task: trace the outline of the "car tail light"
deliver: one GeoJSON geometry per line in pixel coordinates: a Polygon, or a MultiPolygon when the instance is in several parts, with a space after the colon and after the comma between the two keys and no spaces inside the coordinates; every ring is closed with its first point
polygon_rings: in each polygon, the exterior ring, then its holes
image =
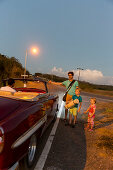
{"type": "Polygon", "coordinates": [[[4,145],[4,132],[2,128],[0,126],[0,154],[2,152],[4,145]]]}

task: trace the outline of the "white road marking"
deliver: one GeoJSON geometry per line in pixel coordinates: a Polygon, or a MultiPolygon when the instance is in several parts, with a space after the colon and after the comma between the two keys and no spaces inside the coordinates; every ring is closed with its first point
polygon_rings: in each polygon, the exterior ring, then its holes
{"type": "Polygon", "coordinates": [[[45,146],[39,159],[34,170],[43,170],[43,168],[44,166],[48,155],[53,141],[56,131],[56,130],[58,126],[62,111],[63,111],[64,106],[64,102],[62,101],[59,111],[57,115],[57,118],[50,134],[47,141],[45,146]]]}

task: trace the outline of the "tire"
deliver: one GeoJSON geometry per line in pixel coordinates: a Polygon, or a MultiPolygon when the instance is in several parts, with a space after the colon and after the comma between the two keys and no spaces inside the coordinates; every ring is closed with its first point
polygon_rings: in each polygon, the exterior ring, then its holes
{"type": "Polygon", "coordinates": [[[57,118],[57,114],[55,113],[54,117],[52,122],[54,123],[55,122],[57,118]]]}
{"type": "Polygon", "coordinates": [[[19,170],[28,170],[34,165],[37,151],[37,139],[36,135],[33,135],[30,140],[28,151],[27,155],[19,162],[19,170]]]}
{"type": "Polygon", "coordinates": [[[57,117],[57,113],[59,110],[58,105],[57,103],[56,111],[53,119],[53,123],[56,121],[57,117]]]}
{"type": "Polygon", "coordinates": [[[59,110],[59,105],[57,104],[56,112],[60,111],[59,110]]]}

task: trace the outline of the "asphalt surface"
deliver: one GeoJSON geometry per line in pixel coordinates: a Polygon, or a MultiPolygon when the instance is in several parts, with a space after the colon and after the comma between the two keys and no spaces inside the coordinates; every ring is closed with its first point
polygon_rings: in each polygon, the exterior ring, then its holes
{"type": "MultiPolygon", "coordinates": [[[[77,122],[75,128],[73,128],[69,126],[65,126],[63,119],[64,117],[64,109],[62,112],[61,118],[58,125],[51,148],[47,157],[43,170],[83,170],[85,167],[86,159],[87,155],[85,131],[84,130],[84,124],[87,123],[83,121],[82,118],[83,112],[89,105],[89,103],[90,97],[94,97],[93,96],[97,98],[97,101],[102,100],[109,101],[113,102],[113,98],[100,96],[101,95],[94,95],[86,93],[82,93],[81,95],[83,98],[83,103],[82,107],[81,112],[77,117],[77,122]]],[[[49,136],[49,135],[54,124],[51,124],[51,125],[46,131],[39,142],[39,151],[37,157],[36,164],[37,162],[49,136]]],[[[61,101],[63,93],[61,93],[59,94],[60,98],[59,103],[61,103],[61,101]]],[[[35,168],[35,164],[34,166],[33,170],[35,168]]]]}
{"type": "MultiPolygon", "coordinates": [[[[85,97],[83,94],[82,97],[84,102],[81,110],[81,113],[77,115],[77,120],[75,128],[73,128],[69,126],[65,126],[65,124],[63,120],[64,116],[64,109],[62,112],[61,117],[52,145],[46,161],[45,163],[44,170],[80,170],[84,169],[86,161],[86,154],[87,156],[86,149],[86,139],[85,135],[84,126],[85,122],[81,119],[83,111],[88,107],[89,103],[89,97],[85,97]]],[[[59,101],[61,104],[62,94],[60,94],[60,95],[60,101],[59,101]]]]}
{"type": "Polygon", "coordinates": [[[75,128],[73,129],[72,127],[66,126],[65,127],[64,122],[60,121],[52,146],[45,164],[44,169],[45,170],[77,170],[84,169],[85,164],[86,160],[86,144],[84,128],[84,124],[83,122],[79,122],[77,123],[75,128]]]}

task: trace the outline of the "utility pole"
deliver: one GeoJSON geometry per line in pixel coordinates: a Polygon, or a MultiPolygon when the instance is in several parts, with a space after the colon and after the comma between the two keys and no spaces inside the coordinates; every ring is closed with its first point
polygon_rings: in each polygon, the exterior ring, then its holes
{"type": "Polygon", "coordinates": [[[26,72],[26,68],[27,56],[27,49],[26,49],[25,62],[25,67],[24,74],[24,78],[25,80],[26,72]]]}
{"type": "Polygon", "coordinates": [[[76,69],[79,71],[78,78],[78,83],[80,79],[80,71],[85,69],[79,68],[76,69]]]}

